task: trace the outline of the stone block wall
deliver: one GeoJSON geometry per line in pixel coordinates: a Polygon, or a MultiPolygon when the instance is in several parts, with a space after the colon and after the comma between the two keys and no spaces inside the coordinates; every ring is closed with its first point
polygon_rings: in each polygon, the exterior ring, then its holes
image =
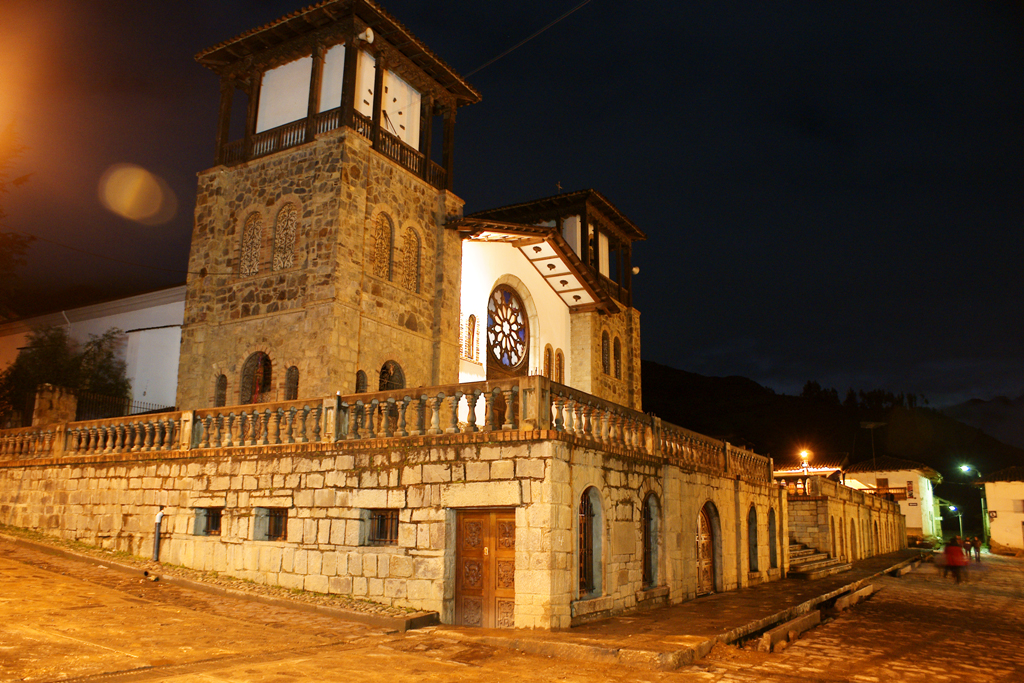
{"type": "Polygon", "coordinates": [[[618,314],[610,315],[593,312],[579,312],[571,314],[571,330],[572,344],[570,358],[574,386],[601,398],[642,411],[640,353],[640,333],[639,310],[624,307],[618,314]],[[609,338],[609,373],[604,373],[602,339],[605,332],[609,338]],[[615,377],[614,340],[619,338],[621,345],[620,377],[615,377]]]}
{"type": "Polygon", "coordinates": [[[144,556],[152,555],[154,517],[165,506],[162,561],[293,588],[350,595],[390,605],[438,611],[446,623],[455,619],[456,514],[461,509],[503,508],[516,510],[515,626],[527,628],[567,627],[582,620],[692,598],[697,594],[695,532],[701,507],[713,505],[718,523],[716,590],[728,590],[779,577],[781,569],[770,567],[767,532],[768,509],[776,510],[778,543],[787,536],[778,487],[681,469],[656,457],[608,453],[562,433],[542,431],[481,433],[270,446],[81,456],[0,464],[0,522],[144,556]],[[591,486],[599,491],[601,523],[599,531],[600,593],[581,597],[577,575],[580,496],[591,486]],[[654,586],[644,586],[641,508],[648,493],[658,498],[657,570],[654,586]],[[395,545],[367,545],[369,510],[396,509],[400,521],[395,545]],[[287,509],[286,540],[254,540],[257,508],[287,509]],[[219,536],[197,535],[197,510],[223,508],[219,536]],[[758,572],[750,573],[747,516],[751,505],[757,512],[758,572]]]}
{"type": "Polygon", "coordinates": [[[805,544],[836,558],[853,561],[906,548],[906,533],[905,520],[896,502],[882,499],[819,477],[810,477],[806,486],[807,495],[789,496],[788,501],[788,527],[791,541],[805,544]]]}
{"type": "Polygon", "coordinates": [[[457,381],[461,245],[457,232],[444,228],[445,221],[461,213],[462,201],[450,193],[441,192],[373,150],[366,139],[349,129],[339,129],[310,143],[229,168],[220,166],[200,174],[194,227],[178,383],[178,405],[191,409],[212,406],[216,377],[223,373],[228,379],[228,404],[240,402],[240,368],[251,353],[262,350],[271,357],[273,383],[269,400],[283,400],[285,369],[293,365],[299,370],[299,397],[354,392],[357,369],[366,372],[373,391],[383,362],[393,359],[402,367],[408,387],[457,381]],[[257,274],[241,273],[243,234],[250,216],[258,216],[263,228],[257,274]],[[274,239],[283,207],[298,207],[295,241],[290,263],[277,258],[281,250],[274,239]],[[384,213],[392,226],[390,266],[383,278],[375,267],[376,225],[384,213]],[[411,268],[418,268],[418,279],[405,277],[411,268]]]}

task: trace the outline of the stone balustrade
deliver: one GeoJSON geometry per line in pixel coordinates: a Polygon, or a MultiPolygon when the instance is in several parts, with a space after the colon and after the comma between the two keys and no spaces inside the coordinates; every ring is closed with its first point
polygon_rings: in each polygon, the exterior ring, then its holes
{"type": "Polygon", "coordinates": [[[519,438],[557,438],[634,458],[663,461],[689,471],[729,476],[760,484],[772,481],[770,459],[538,376],[522,378],[238,406],[231,406],[0,431],[0,459],[11,461],[75,456],[216,449],[239,447],[275,447],[312,443],[333,443],[414,437],[473,435],[474,440],[490,441],[489,433],[516,432],[519,438]]]}
{"type": "Polygon", "coordinates": [[[0,457],[12,459],[22,459],[46,457],[52,452],[59,428],[52,426],[42,427],[29,427],[5,430],[0,431],[0,457]]]}

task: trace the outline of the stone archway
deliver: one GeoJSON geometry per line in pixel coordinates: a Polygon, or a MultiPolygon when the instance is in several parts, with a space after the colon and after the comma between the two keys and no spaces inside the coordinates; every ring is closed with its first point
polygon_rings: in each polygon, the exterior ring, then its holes
{"type": "Polygon", "coordinates": [[[719,517],[716,506],[709,500],[699,511],[697,522],[696,553],[697,595],[701,595],[711,593],[720,588],[722,567],[721,556],[721,531],[719,517]]]}

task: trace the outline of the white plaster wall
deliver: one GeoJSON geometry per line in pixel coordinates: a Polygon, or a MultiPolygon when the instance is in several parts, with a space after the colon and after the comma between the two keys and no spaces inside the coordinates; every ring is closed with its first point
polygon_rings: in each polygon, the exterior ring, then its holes
{"type": "Polygon", "coordinates": [[[502,276],[513,275],[527,288],[536,310],[536,316],[529,319],[531,343],[528,365],[530,374],[541,374],[543,367],[543,352],[545,344],[550,344],[553,350],[561,349],[565,357],[566,384],[573,386],[570,353],[570,319],[568,307],[553,291],[519,250],[507,244],[465,241],[463,245],[461,303],[461,319],[466,320],[470,314],[475,314],[479,323],[481,365],[465,362],[460,365],[460,382],[477,381],[486,378],[486,326],[488,297],[502,276]]]}
{"type": "Polygon", "coordinates": [[[308,110],[309,90],[312,61],[312,57],[304,57],[267,71],[263,76],[259,99],[256,132],[262,132],[290,122],[305,118],[308,110]]]}
{"type": "Polygon", "coordinates": [[[396,135],[404,142],[414,148],[418,149],[420,140],[420,117],[421,95],[408,83],[390,71],[386,71],[384,75],[384,82],[385,92],[382,102],[382,108],[387,114],[387,119],[382,122],[382,126],[389,132],[396,135]]]}
{"type": "Polygon", "coordinates": [[[934,500],[931,481],[915,471],[890,471],[874,473],[859,472],[854,475],[848,475],[846,482],[852,488],[875,488],[878,478],[887,479],[889,488],[905,487],[911,482],[915,498],[898,501],[908,529],[921,529],[924,535],[939,535],[940,531],[934,513],[934,500]]]}
{"type": "Polygon", "coordinates": [[[329,48],[324,57],[324,66],[322,74],[319,111],[322,112],[339,107],[341,103],[342,85],[344,74],[345,44],[340,44],[329,48]]]}
{"type": "Polygon", "coordinates": [[[128,377],[132,384],[133,400],[169,406],[175,405],[181,328],[183,321],[185,286],[152,293],[25,320],[0,326],[0,369],[7,368],[16,358],[20,348],[26,345],[30,330],[51,326],[60,326],[68,329],[71,338],[80,343],[88,342],[90,335],[101,335],[111,328],[116,327],[128,333],[124,351],[128,377]]]}
{"type": "Polygon", "coordinates": [[[996,517],[990,520],[990,532],[992,541],[1005,546],[1024,550],[1024,482],[994,482],[985,484],[985,492],[988,510],[996,513],[996,517]]]}

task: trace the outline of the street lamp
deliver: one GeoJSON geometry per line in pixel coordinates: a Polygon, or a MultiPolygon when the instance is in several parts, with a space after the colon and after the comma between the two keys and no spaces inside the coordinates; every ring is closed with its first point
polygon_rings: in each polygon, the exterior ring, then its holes
{"type": "Polygon", "coordinates": [[[960,535],[961,540],[963,537],[962,516],[962,512],[958,511],[956,506],[952,505],[949,505],[948,508],[950,512],[955,512],[958,519],[959,525],[960,535]]]}

